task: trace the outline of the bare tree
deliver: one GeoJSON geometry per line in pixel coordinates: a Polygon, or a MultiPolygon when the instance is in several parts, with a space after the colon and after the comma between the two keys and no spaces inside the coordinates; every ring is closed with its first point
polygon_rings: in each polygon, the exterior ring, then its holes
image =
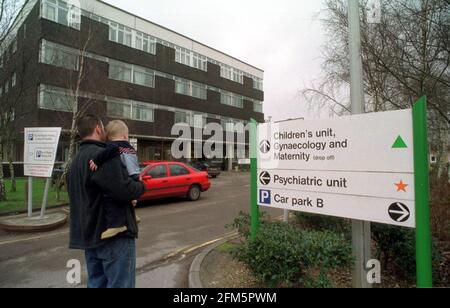
{"type": "MultiPolygon", "coordinates": [[[[23,1],[7,0],[0,0],[0,55],[4,55],[5,51],[9,51],[11,40],[11,33],[14,23],[20,22],[20,16],[17,17],[23,5],[23,1]]],[[[9,144],[7,144],[9,139],[9,129],[10,125],[14,120],[15,112],[10,107],[8,111],[3,107],[0,111],[0,201],[6,200],[6,187],[4,179],[3,165],[5,150],[9,149],[9,144]]],[[[2,63],[4,67],[7,63],[2,63]]],[[[5,62],[6,58],[1,60],[5,62]]]]}
{"type": "MultiPolygon", "coordinates": [[[[395,1],[381,0],[383,13],[379,24],[368,24],[366,19],[365,2],[361,4],[361,47],[363,63],[366,110],[375,112],[389,110],[410,108],[419,97],[427,94],[429,106],[429,118],[432,148],[438,152],[438,161],[435,175],[440,178],[444,173],[447,164],[448,150],[448,142],[450,134],[450,75],[449,71],[450,61],[449,45],[450,5],[448,0],[403,0],[395,1]]],[[[341,114],[348,112],[348,96],[341,98],[339,94],[348,93],[350,76],[349,71],[347,0],[326,0],[326,17],[322,20],[330,38],[324,49],[324,77],[321,82],[303,90],[302,94],[310,104],[319,103],[322,107],[327,106],[336,113],[341,114]]]]}

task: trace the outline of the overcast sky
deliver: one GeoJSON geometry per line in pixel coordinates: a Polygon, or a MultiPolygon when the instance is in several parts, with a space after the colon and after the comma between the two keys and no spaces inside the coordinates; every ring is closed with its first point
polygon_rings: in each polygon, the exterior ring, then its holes
{"type": "Polygon", "coordinates": [[[321,24],[317,16],[323,7],[322,0],[194,0],[105,0],[105,1],[132,13],[185,35],[255,66],[265,71],[264,86],[265,95],[264,110],[266,117],[272,116],[274,120],[283,120],[289,118],[315,116],[309,114],[298,93],[301,88],[319,77],[321,60],[320,56],[324,38],[321,24]]]}

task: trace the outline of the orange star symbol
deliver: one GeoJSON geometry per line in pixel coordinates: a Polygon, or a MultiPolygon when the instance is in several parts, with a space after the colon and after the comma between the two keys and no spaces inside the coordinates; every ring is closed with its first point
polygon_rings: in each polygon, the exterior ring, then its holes
{"type": "Polygon", "coordinates": [[[402,179],[400,182],[401,183],[395,183],[395,186],[397,186],[397,192],[404,191],[402,192],[406,192],[406,188],[410,185],[403,183],[402,179]]]}

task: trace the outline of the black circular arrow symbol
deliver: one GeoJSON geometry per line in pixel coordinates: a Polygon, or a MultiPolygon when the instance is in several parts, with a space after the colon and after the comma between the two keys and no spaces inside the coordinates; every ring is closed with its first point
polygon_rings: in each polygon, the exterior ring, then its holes
{"type": "Polygon", "coordinates": [[[405,222],[409,219],[410,215],[410,210],[405,204],[398,202],[395,203],[391,204],[388,211],[390,216],[394,221],[399,222],[405,222]]]}
{"type": "Polygon", "coordinates": [[[260,174],[259,179],[261,183],[261,184],[266,185],[270,184],[271,178],[270,174],[266,171],[265,171],[260,174]]]}
{"type": "Polygon", "coordinates": [[[269,141],[267,140],[263,140],[262,142],[261,140],[260,147],[260,151],[265,154],[269,152],[271,148],[271,145],[269,141]]]}

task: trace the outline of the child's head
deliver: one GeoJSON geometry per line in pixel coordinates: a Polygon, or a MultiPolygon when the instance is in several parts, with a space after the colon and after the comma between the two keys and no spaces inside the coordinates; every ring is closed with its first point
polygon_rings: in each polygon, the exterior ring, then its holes
{"type": "Polygon", "coordinates": [[[110,141],[121,141],[123,140],[128,141],[129,139],[129,130],[127,126],[123,121],[119,120],[114,120],[110,122],[109,122],[107,126],[106,127],[107,139],[110,141]]]}

